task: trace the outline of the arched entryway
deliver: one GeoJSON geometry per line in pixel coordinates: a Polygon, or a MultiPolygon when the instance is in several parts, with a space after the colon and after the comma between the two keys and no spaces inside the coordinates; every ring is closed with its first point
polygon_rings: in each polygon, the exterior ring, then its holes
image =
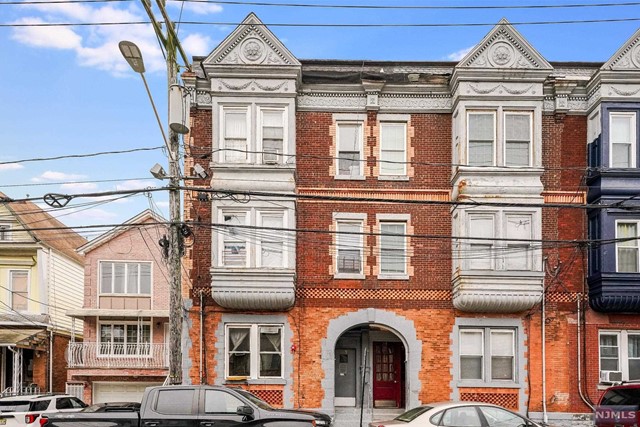
{"type": "Polygon", "coordinates": [[[378,418],[375,414],[391,414],[419,404],[417,397],[420,387],[418,376],[421,354],[421,345],[417,339],[413,322],[392,312],[373,309],[366,309],[331,320],[328,330],[327,339],[323,340],[323,365],[325,376],[322,383],[325,394],[323,409],[336,414],[336,420],[345,426],[360,425],[360,419],[365,423],[378,418]]]}

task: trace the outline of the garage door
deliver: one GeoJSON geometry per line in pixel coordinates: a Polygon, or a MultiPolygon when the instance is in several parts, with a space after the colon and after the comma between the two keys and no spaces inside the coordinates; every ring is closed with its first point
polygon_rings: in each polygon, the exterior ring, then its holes
{"type": "Polygon", "coordinates": [[[93,394],[93,403],[130,401],[135,402],[141,402],[141,401],[145,388],[154,385],[161,385],[161,383],[121,382],[101,382],[99,383],[94,383],[93,394]]]}

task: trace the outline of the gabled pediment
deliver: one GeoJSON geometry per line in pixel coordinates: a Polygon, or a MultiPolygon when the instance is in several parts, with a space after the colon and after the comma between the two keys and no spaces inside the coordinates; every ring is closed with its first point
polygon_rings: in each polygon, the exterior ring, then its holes
{"type": "Polygon", "coordinates": [[[299,62],[293,55],[263,23],[254,13],[250,13],[234,31],[215,49],[211,52],[203,62],[204,65],[238,65],[261,66],[300,66],[299,62]]]}
{"type": "Polygon", "coordinates": [[[640,29],[635,32],[617,52],[603,65],[602,70],[640,70],[640,29]]]}
{"type": "Polygon", "coordinates": [[[473,49],[457,64],[456,68],[510,69],[552,70],[552,67],[524,38],[504,17],[484,38],[477,46],[473,49]]]}

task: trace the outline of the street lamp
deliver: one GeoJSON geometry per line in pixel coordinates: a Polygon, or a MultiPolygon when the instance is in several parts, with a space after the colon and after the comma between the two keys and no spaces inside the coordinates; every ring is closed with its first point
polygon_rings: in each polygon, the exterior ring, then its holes
{"type": "MultiPolygon", "coordinates": [[[[121,41],[118,48],[133,70],[141,75],[143,81],[150,100],[168,152],[169,162],[169,175],[167,176],[162,167],[157,164],[151,169],[154,176],[166,176],[169,180],[169,200],[170,222],[168,255],[167,260],[169,276],[170,303],[169,312],[169,383],[174,384],[182,384],[182,341],[183,307],[181,288],[181,267],[180,258],[182,238],[180,234],[181,226],[181,206],[179,190],[181,177],[178,161],[179,137],[177,132],[169,127],[169,139],[167,139],[150,91],[144,76],[144,64],[140,50],[134,43],[127,41],[121,41]]],[[[173,64],[168,61],[168,69],[170,73],[170,85],[173,79],[173,64]]]]}
{"type": "Polygon", "coordinates": [[[162,134],[163,140],[168,151],[169,152],[170,160],[176,160],[172,153],[159,116],[144,74],[145,70],[143,58],[140,50],[137,45],[129,41],[119,41],[119,48],[123,56],[134,72],[139,73],[142,79],[149,98],[157,121],[162,134]]]}

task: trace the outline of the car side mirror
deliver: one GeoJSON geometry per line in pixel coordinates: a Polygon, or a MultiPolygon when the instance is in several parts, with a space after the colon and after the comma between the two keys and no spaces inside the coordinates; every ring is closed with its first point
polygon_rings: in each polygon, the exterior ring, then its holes
{"type": "Polygon", "coordinates": [[[236,412],[237,415],[239,415],[247,417],[252,417],[254,413],[254,411],[252,407],[248,406],[238,406],[236,412]]]}

